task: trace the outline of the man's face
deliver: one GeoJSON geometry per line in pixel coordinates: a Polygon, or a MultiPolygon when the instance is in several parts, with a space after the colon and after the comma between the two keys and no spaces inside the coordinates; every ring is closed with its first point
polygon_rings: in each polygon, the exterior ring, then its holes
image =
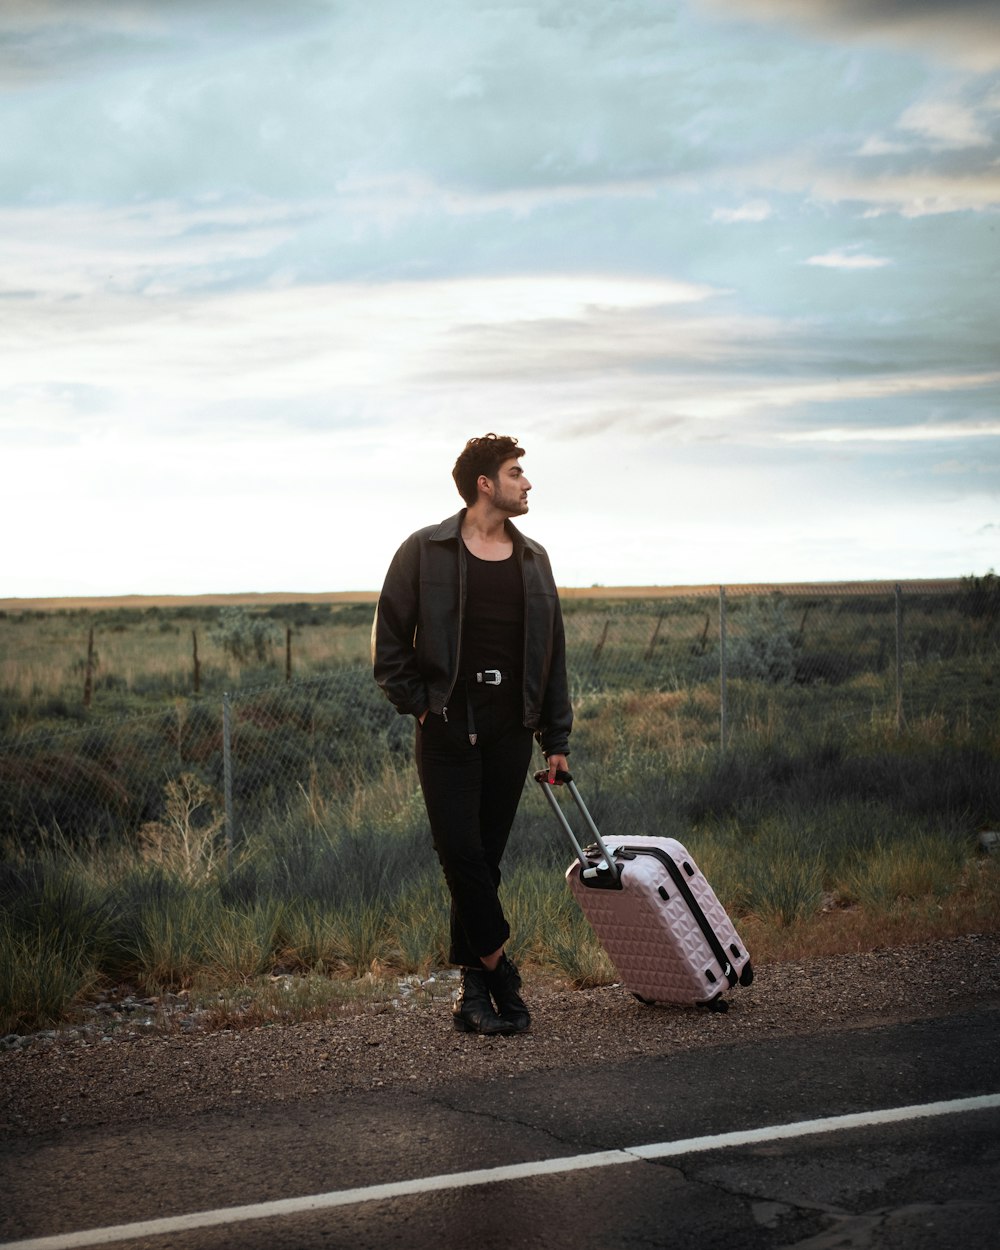
{"type": "Polygon", "coordinates": [[[525,475],[517,458],[510,458],[500,466],[494,487],[492,500],[494,507],[512,516],[522,515],[528,511],[527,492],[531,490],[531,485],[525,475]]]}

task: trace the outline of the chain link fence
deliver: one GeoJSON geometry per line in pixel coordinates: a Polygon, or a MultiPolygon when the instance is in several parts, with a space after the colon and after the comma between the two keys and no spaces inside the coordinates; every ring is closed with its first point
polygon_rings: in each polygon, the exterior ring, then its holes
{"type": "Polygon", "coordinates": [[[923,583],[897,584],[886,592],[861,584],[838,587],[835,593],[821,587],[785,586],[747,587],[616,603],[569,603],[565,605],[570,674],[576,694],[626,689],[662,691],[717,688],[715,715],[720,747],[753,741],[766,731],[762,720],[780,708],[785,726],[800,734],[864,719],[902,731],[908,722],[937,716],[949,733],[961,725],[984,730],[996,725],[998,698],[994,682],[1000,657],[1000,579],[990,577],[929,587],[923,583]]]}
{"type": "MultiPolygon", "coordinates": [[[[915,724],[932,725],[940,740],[975,737],[995,744],[998,725],[997,668],[1000,655],[1000,580],[992,574],[959,582],[902,584],[892,588],[771,586],[649,593],[643,598],[613,597],[597,588],[564,596],[568,665],[579,724],[616,699],[626,734],[630,709],[649,695],[681,697],[698,710],[706,749],[726,751],[839,734],[860,726],[879,736],[905,735],[915,724]]],[[[177,697],[147,713],[124,717],[89,709],[83,725],[57,733],[9,732],[0,741],[0,844],[10,853],[56,840],[79,846],[136,838],[166,821],[198,822],[197,808],[216,815],[229,845],[271,824],[316,816],[336,800],[343,815],[370,778],[394,769],[402,779],[398,801],[407,803],[416,785],[409,774],[413,721],[397,716],[374,684],[364,655],[371,612],[355,611],[348,646],[340,635],[326,673],[297,677],[292,669],[291,627],[286,634],[285,680],[177,697]]]]}

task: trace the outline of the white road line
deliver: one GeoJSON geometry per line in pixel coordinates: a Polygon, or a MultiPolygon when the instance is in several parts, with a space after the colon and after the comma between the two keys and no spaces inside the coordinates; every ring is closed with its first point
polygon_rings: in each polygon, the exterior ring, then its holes
{"type": "Polygon", "coordinates": [[[996,1094],[820,1119],[668,1142],[402,1181],[243,1206],[218,1209],[109,1227],[1,1243],[0,1250],[68,1250],[217,1226],[473,1186],[610,1166],[852,1129],[1000,1107],[1000,1094],[996,1094]]]}
{"type": "Polygon", "coordinates": [[[915,1119],[989,1108],[1000,1108],[1000,1094],[997,1094],[840,1116],[691,1139],[679,1142],[655,1144],[630,1148],[629,1153],[641,1159],[656,1159],[708,1150],[756,1144],[817,1134],[902,1122],[915,1119]]]}

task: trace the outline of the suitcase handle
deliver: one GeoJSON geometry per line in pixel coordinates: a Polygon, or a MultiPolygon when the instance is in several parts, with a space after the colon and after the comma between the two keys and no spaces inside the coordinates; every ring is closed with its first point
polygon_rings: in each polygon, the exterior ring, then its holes
{"type": "Polygon", "coordinates": [[[556,783],[565,785],[590,831],[603,857],[604,865],[594,865],[588,858],[554,794],[547,768],[534,773],[534,779],[540,784],[551,807],[574,849],[581,866],[581,876],[591,879],[606,869],[616,886],[620,886],[620,868],[609,851],[578,790],[571,774],[559,769],[556,774],[556,783]]]}

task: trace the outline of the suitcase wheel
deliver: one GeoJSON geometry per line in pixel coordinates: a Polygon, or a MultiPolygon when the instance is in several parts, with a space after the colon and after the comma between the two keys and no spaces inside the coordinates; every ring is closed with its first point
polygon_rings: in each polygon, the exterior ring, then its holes
{"type": "Polygon", "coordinates": [[[644,996],[633,991],[633,997],[637,999],[640,1002],[647,1006],[651,1006],[655,1005],[656,1000],[644,996]]]}
{"type": "Polygon", "coordinates": [[[751,963],[748,961],[741,971],[739,979],[741,986],[746,987],[752,984],[754,977],[754,971],[751,963]]]}
{"type": "Polygon", "coordinates": [[[720,995],[712,999],[698,1004],[703,1007],[712,1012],[719,1013],[726,1013],[729,1009],[729,1002],[720,995]]]}

